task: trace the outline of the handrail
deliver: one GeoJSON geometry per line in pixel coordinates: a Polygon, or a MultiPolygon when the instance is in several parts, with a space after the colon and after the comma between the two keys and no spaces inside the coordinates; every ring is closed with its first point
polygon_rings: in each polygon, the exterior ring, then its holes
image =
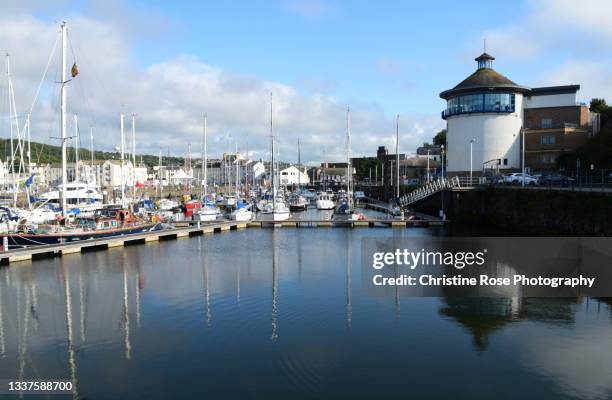
{"type": "Polygon", "coordinates": [[[461,187],[461,183],[458,177],[456,176],[449,179],[447,178],[441,178],[431,181],[400,198],[400,206],[405,207],[431,195],[446,189],[458,188],[461,187]]]}

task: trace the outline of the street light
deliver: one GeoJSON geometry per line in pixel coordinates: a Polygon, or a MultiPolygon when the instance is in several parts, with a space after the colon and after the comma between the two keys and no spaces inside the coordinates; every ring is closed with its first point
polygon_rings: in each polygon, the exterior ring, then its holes
{"type": "Polygon", "coordinates": [[[427,182],[431,181],[430,180],[429,163],[430,150],[428,148],[427,153],[427,182]]]}
{"type": "Polygon", "coordinates": [[[445,176],[445,146],[443,145],[441,145],[441,162],[442,160],[441,173],[443,180],[445,176]]]}
{"type": "Polygon", "coordinates": [[[471,139],[470,142],[470,185],[472,185],[473,166],[473,144],[475,141],[475,139],[471,139]]]}

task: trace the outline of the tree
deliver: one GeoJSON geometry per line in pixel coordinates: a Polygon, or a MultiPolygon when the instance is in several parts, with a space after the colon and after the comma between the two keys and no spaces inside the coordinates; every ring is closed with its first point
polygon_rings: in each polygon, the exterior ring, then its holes
{"type": "Polygon", "coordinates": [[[609,107],[606,103],[605,99],[601,98],[593,98],[590,103],[589,111],[593,112],[602,113],[609,109],[609,107]]]}
{"type": "Polygon", "coordinates": [[[441,146],[443,145],[446,146],[446,142],[447,130],[445,129],[443,129],[436,134],[433,139],[433,143],[436,145],[441,146]]]}

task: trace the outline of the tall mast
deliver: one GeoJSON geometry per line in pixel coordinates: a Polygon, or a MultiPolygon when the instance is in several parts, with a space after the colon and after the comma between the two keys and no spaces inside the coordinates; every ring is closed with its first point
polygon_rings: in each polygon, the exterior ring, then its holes
{"type": "Polygon", "coordinates": [[[90,146],[91,166],[91,175],[90,180],[91,178],[91,183],[94,183],[95,179],[94,160],[94,153],[93,134],[93,127],[90,126],[90,146]]]}
{"type": "Polygon", "coordinates": [[[158,170],[158,184],[159,196],[161,199],[162,195],[162,150],[161,146],[159,151],[158,170]]]}
{"type": "Polygon", "coordinates": [[[351,203],[351,184],[352,176],[351,171],[350,148],[351,144],[350,137],[350,109],[347,105],[347,122],[346,120],[347,128],[347,145],[346,143],[347,149],[346,148],[347,156],[347,171],[346,175],[347,183],[347,195],[349,206],[351,203]]]}
{"type": "Polygon", "coordinates": [[[136,136],[135,119],[135,115],[136,114],[132,113],[132,155],[133,171],[134,171],[133,175],[134,177],[132,185],[133,187],[133,196],[132,198],[134,202],[136,198],[136,163],[135,146],[136,136]]]}
{"type": "Polygon", "coordinates": [[[202,165],[203,173],[202,185],[203,187],[203,196],[205,200],[207,193],[207,116],[208,115],[204,114],[203,133],[203,161],[202,165]]]}
{"type": "Polygon", "coordinates": [[[26,129],[27,139],[27,150],[28,170],[28,176],[32,175],[31,154],[31,145],[30,124],[30,113],[28,113],[26,117],[26,123],[27,131],[26,129]]]}
{"type": "Polygon", "coordinates": [[[75,175],[74,182],[79,181],[79,140],[78,121],[78,117],[76,113],[73,116],[74,121],[75,139],[75,175]]]}
{"type": "Polygon", "coordinates": [[[239,175],[239,159],[238,155],[237,142],[235,144],[235,151],[236,157],[235,155],[236,167],[236,204],[237,204],[239,197],[239,184],[240,180],[239,175]]]}
{"type": "Polygon", "coordinates": [[[275,171],[274,162],[275,164],[274,155],[274,142],[273,119],[273,96],[271,91],[270,96],[270,126],[271,148],[271,175],[273,191],[272,195],[273,197],[272,202],[273,200],[273,210],[277,209],[276,208],[276,182],[275,171]]]}
{"type": "Polygon", "coordinates": [[[16,207],[16,181],[14,165],[14,153],[13,130],[13,123],[11,120],[13,117],[13,111],[12,106],[13,104],[10,97],[11,80],[10,69],[10,54],[6,52],[7,74],[7,79],[9,87],[9,115],[10,137],[10,151],[11,149],[10,157],[10,161],[9,170],[13,175],[13,184],[14,198],[14,202],[13,206],[16,207]]]}
{"type": "Polygon", "coordinates": [[[60,191],[61,197],[62,216],[67,217],[66,201],[67,169],[66,149],[67,131],[67,108],[66,104],[67,96],[67,77],[66,73],[67,65],[67,29],[66,24],[64,21],[61,26],[62,46],[62,58],[61,81],[61,134],[62,146],[61,150],[62,162],[62,190],[60,191]]]}
{"type": "Polygon", "coordinates": [[[125,149],[124,142],[124,121],[125,117],[122,112],[120,115],[120,162],[121,184],[121,203],[124,208],[125,206],[125,185],[124,164],[125,149]]]}
{"type": "Polygon", "coordinates": [[[302,192],[301,191],[301,157],[300,144],[300,140],[298,137],[298,191],[302,192]]]}
{"type": "Polygon", "coordinates": [[[396,200],[399,199],[400,194],[399,179],[399,173],[400,169],[399,162],[400,159],[399,154],[399,113],[396,118],[396,200]]]}

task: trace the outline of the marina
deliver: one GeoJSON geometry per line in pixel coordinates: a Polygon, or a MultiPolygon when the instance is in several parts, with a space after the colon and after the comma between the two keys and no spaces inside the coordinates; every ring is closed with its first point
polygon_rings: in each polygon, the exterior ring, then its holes
{"type": "Polygon", "coordinates": [[[452,297],[406,298],[392,288],[375,293],[361,282],[360,242],[369,238],[429,238],[448,234],[443,226],[420,229],[246,229],[179,240],[163,240],[154,245],[130,246],[21,263],[0,269],[0,350],[2,371],[17,377],[72,377],[79,398],[119,399],[129,385],[131,396],[151,399],[200,397],[203,389],[213,398],[309,398],[342,395],[350,387],[354,398],[371,398],[390,385],[416,397],[452,398],[460,390],[469,392],[472,399],[490,399],[502,386],[507,397],[521,397],[528,385],[534,398],[605,399],[609,394],[612,307],[608,301],[589,298],[456,298],[452,297]],[[449,373],[444,385],[439,385],[439,371],[462,370],[461,374],[449,373]],[[465,375],[485,377],[486,385],[479,379],[466,379],[465,375]],[[372,367],[376,370],[376,379],[368,379],[372,367]],[[507,374],[512,373],[513,383],[508,385],[507,374]]]}
{"type": "Polygon", "coordinates": [[[612,88],[610,31],[612,8],[605,0],[512,2],[353,2],[333,0],[287,0],[268,2],[155,2],[120,0],[106,3],[87,0],[80,2],[8,2],[0,14],[0,350],[0,399],[114,400],[118,399],[309,400],[433,399],[612,400],[612,106],[605,102],[612,88]]]}

